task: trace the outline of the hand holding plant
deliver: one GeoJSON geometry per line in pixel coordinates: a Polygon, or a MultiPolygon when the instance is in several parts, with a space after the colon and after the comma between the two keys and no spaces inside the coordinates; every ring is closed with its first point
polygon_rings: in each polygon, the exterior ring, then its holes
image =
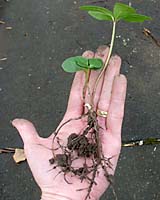
{"type": "MultiPolygon", "coordinates": [[[[45,139],[40,137],[31,123],[22,119],[15,119],[12,123],[18,130],[23,140],[24,144],[25,153],[27,157],[27,160],[34,177],[42,192],[42,200],[67,200],[65,199],[80,200],[85,199],[88,192],[88,190],[83,188],[88,188],[88,182],[81,182],[78,177],[67,175],[66,178],[68,182],[73,184],[69,184],[65,181],[63,173],[57,174],[62,170],[57,168],[52,171],[52,165],[47,161],[53,157],[51,149],[54,134],[45,139]],[[83,189],[85,190],[77,191],[79,189],[83,189]]],[[[109,173],[114,174],[121,147],[121,128],[123,116],[126,90],[126,80],[123,75],[119,75],[121,60],[118,56],[111,57],[110,63],[98,87],[95,95],[97,99],[95,103],[96,106],[104,110],[108,110],[108,117],[107,119],[99,117],[98,120],[103,129],[102,131],[101,138],[104,154],[107,158],[114,156],[112,160],[112,169],[109,173]]],[[[61,123],[62,124],[71,117],[75,117],[80,116],[83,112],[83,97],[82,99],[83,84],[85,77],[83,72],[77,72],[74,79],[71,90],[67,110],[65,115],[61,123]]],[[[99,169],[99,174],[94,181],[98,184],[93,186],[93,189],[90,194],[91,200],[99,199],[110,183],[107,182],[102,169],[99,169]]],[[[73,121],[62,128],[59,137],[62,143],[66,141],[71,132],[80,132],[83,128],[85,124],[84,119],[76,121],[73,121]]],[[[82,55],[89,58],[96,57],[104,60],[107,58],[109,49],[103,46],[99,48],[95,54],[89,50],[82,55]]],[[[90,74],[89,83],[92,85],[100,72],[96,71],[90,74]]],[[[74,166],[78,167],[83,165],[83,159],[81,160],[75,160],[74,166]]]]}

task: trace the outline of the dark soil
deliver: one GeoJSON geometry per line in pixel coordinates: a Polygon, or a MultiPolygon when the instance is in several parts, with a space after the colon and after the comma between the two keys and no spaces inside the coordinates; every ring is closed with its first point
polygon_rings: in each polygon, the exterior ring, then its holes
{"type": "Polygon", "coordinates": [[[63,124],[61,126],[55,133],[55,136],[53,140],[53,143],[57,142],[59,146],[59,148],[55,149],[57,150],[53,149],[53,157],[49,161],[51,165],[54,165],[53,168],[54,169],[58,167],[61,168],[61,172],[59,173],[63,172],[65,181],[69,184],[72,184],[67,181],[66,177],[67,173],[71,173],[72,175],[77,177],[82,181],[86,180],[88,183],[88,191],[86,196],[85,199],[86,200],[90,198],[90,194],[94,183],[96,186],[97,184],[95,180],[100,166],[104,171],[104,175],[108,181],[112,184],[111,177],[110,179],[111,175],[108,172],[108,168],[112,168],[111,166],[110,159],[104,157],[102,150],[101,142],[100,139],[99,135],[101,127],[99,125],[97,120],[97,116],[96,112],[91,109],[87,111],[87,113],[75,119],[69,120],[63,124]],[[60,142],[59,137],[58,139],[58,134],[62,127],[63,127],[68,123],[73,120],[78,120],[82,118],[87,118],[86,127],[84,130],[81,134],[75,133],[71,133],[68,137],[66,146],[63,146],[60,142]],[[83,158],[82,165],[78,168],[73,167],[72,163],[77,159],[81,159],[79,158],[83,158]],[[87,159],[90,158],[92,164],[88,165],[87,164],[86,159],[87,159]],[[59,149],[63,150],[61,154],[56,154],[56,151],[59,149]]]}

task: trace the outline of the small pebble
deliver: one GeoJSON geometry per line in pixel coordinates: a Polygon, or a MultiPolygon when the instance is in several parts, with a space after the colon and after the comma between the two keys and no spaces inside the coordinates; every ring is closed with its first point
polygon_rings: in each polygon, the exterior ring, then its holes
{"type": "Polygon", "coordinates": [[[137,53],[137,49],[135,47],[132,51],[133,53],[137,53]]]}
{"type": "Polygon", "coordinates": [[[121,35],[117,35],[116,38],[121,38],[121,35]]]}
{"type": "Polygon", "coordinates": [[[14,28],[10,27],[6,27],[6,30],[12,30],[14,28]]]}
{"type": "Polygon", "coordinates": [[[8,59],[5,57],[0,59],[2,61],[6,61],[8,59]]]}
{"type": "Polygon", "coordinates": [[[123,39],[123,45],[126,46],[127,46],[127,44],[126,39],[123,39]]]}
{"type": "Polygon", "coordinates": [[[129,6],[131,7],[132,6],[132,2],[129,2],[129,6]]]}
{"type": "Polygon", "coordinates": [[[139,146],[142,146],[143,144],[143,140],[139,141],[139,146]]]}
{"type": "Polygon", "coordinates": [[[5,24],[5,22],[0,20],[0,24],[5,24]]]}
{"type": "Polygon", "coordinates": [[[153,151],[155,152],[157,150],[157,146],[156,148],[155,146],[153,151]]]}

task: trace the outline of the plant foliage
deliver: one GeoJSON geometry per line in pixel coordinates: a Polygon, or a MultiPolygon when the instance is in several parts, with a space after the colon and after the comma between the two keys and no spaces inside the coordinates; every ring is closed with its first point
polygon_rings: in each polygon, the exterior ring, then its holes
{"type": "MultiPolygon", "coordinates": [[[[87,5],[83,6],[80,7],[81,10],[87,11],[89,15],[98,20],[113,21],[114,23],[111,43],[110,50],[111,51],[112,51],[114,41],[115,33],[115,25],[117,21],[123,20],[127,22],[143,22],[146,20],[151,20],[151,17],[150,17],[143,15],[137,13],[135,9],[125,4],[121,3],[115,3],[114,8],[113,6],[113,11],[110,11],[110,10],[103,7],[87,5]]],[[[62,67],[66,72],[72,73],[83,70],[85,72],[89,70],[95,70],[99,69],[103,67],[103,63],[101,59],[91,58],[93,59],[88,59],[81,56],[74,56],[76,57],[72,57],[68,58],[63,62],[62,67]]],[[[108,63],[104,63],[104,68],[106,67],[108,63]]],[[[111,56],[111,52],[110,51],[110,53],[111,56]]],[[[109,60],[110,59],[106,60],[109,61],[109,60]]]]}
{"type": "Polygon", "coordinates": [[[62,64],[62,68],[67,72],[72,73],[79,71],[85,71],[93,69],[91,70],[97,70],[101,68],[102,68],[103,64],[102,60],[97,58],[94,58],[88,59],[81,56],[74,56],[76,57],[71,57],[66,59],[62,64]]]}
{"type": "Polygon", "coordinates": [[[150,17],[143,15],[137,13],[135,9],[125,4],[121,3],[117,3],[114,5],[113,12],[105,8],[97,6],[88,6],[90,5],[85,6],[81,6],[80,9],[83,10],[88,11],[88,14],[92,16],[92,17],[97,19],[98,20],[105,20],[114,21],[119,22],[117,21],[123,20],[127,22],[144,22],[146,20],[151,20],[151,17],[150,17]]]}

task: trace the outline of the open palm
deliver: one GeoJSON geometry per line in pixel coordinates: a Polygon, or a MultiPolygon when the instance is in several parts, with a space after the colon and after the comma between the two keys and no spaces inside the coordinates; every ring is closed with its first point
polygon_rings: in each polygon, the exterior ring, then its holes
{"type": "MultiPolygon", "coordinates": [[[[15,119],[12,123],[14,127],[16,127],[23,139],[25,152],[29,166],[37,183],[41,189],[42,193],[42,200],[64,200],[68,199],[77,200],[84,200],[87,194],[88,183],[85,179],[82,183],[79,178],[68,173],[64,179],[64,173],[58,173],[62,170],[59,168],[53,169],[53,165],[48,162],[53,156],[52,149],[53,133],[49,138],[45,139],[39,136],[31,122],[23,119],[15,119]],[[85,188],[83,190],[77,191],[77,190],[85,188]],[[72,183],[70,185],[66,182],[72,183]]],[[[121,59],[117,56],[111,57],[110,63],[105,73],[98,86],[94,100],[94,105],[99,109],[108,112],[108,118],[98,117],[98,122],[103,129],[101,129],[101,138],[103,153],[106,158],[111,158],[112,169],[109,169],[109,173],[113,174],[116,167],[121,147],[121,129],[124,112],[124,106],[126,91],[126,79],[123,75],[119,75],[121,63],[121,59]]],[[[70,94],[67,110],[61,124],[71,118],[74,118],[82,115],[84,107],[83,106],[82,93],[84,82],[84,76],[83,72],[77,72],[74,79],[70,94]]],[[[59,132],[58,136],[61,141],[66,144],[68,136],[72,133],[79,133],[84,126],[84,119],[72,121],[64,126],[59,132]]],[[[109,184],[104,176],[104,171],[99,168],[99,173],[95,180],[98,185],[94,184],[90,194],[90,199],[99,199],[108,186],[109,184]]],[[[96,57],[100,58],[104,61],[108,54],[108,48],[103,46],[98,48],[95,54],[90,51],[86,51],[82,56],[89,57],[96,57]]],[[[93,90],[93,85],[98,75],[98,71],[90,73],[89,86],[90,90],[93,90]]],[[[74,165],[78,167],[82,165],[81,160],[75,160],[74,165]]],[[[87,104],[90,102],[90,96],[88,93],[85,100],[87,104]]]]}

